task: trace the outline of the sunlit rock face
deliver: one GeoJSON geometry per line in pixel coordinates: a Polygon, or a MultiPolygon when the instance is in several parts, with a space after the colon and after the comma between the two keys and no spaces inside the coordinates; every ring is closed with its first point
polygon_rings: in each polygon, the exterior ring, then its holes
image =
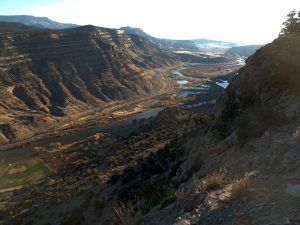
{"type": "Polygon", "coordinates": [[[94,104],[107,100],[123,99],[135,97],[141,94],[149,93],[155,85],[152,80],[143,73],[143,69],[161,66],[174,62],[171,57],[146,40],[136,35],[130,35],[120,31],[89,26],[66,30],[52,30],[30,29],[24,26],[11,24],[7,24],[2,29],[14,32],[2,32],[0,36],[0,71],[1,75],[0,79],[1,89],[10,98],[1,99],[4,107],[17,107],[37,110],[39,109],[52,114],[61,114],[59,108],[64,108],[71,104],[85,103],[94,104]]]}
{"type": "Polygon", "coordinates": [[[0,139],[11,137],[10,133],[16,133],[13,128],[29,127],[41,123],[40,119],[36,120],[36,115],[60,117],[80,112],[96,106],[97,107],[108,101],[134,99],[153,93],[161,88],[161,84],[158,78],[154,79],[151,73],[145,71],[149,69],[169,65],[175,62],[173,57],[145,39],[137,35],[128,34],[123,31],[90,26],[86,26],[64,30],[51,30],[35,28],[15,23],[0,22],[0,122],[3,126],[0,139]],[[23,112],[28,113],[34,113],[34,122],[15,116],[23,112]],[[15,124],[10,130],[11,124],[15,124]]]}

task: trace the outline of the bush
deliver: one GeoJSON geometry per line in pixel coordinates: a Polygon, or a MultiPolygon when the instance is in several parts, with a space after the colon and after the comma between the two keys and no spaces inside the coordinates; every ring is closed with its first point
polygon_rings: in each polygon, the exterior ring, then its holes
{"type": "Polygon", "coordinates": [[[178,203],[182,203],[185,202],[188,196],[188,193],[183,189],[185,188],[181,188],[176,191],[175,192],[176,200],[178,203]]]}
{"type": "Polygon", "coordinates": [[[137,225],[139,222],[140,215],[140,211],[139,209],[135,210],[131,202],[130,201],[125,203],[121,202],[116,205],[113,210],[113,225],[137,225]]]}
{"type": "Polygon", "coordinates": [[[152,208],[159,204],[167,198],[174,199],[175,202],[175,199],[174,192],[168,188],[169,182],[168,184],[168,179],[164,177],[158,177],[152,182],[149,181],[149,180],[142,183],[139,190],[139,196],[141,196],[145,203],[143,207],[143,213],[147,212],[148,211],[152,208]]]}
{"type": "Polygon", "coordinates": [[[166,195],[165,193],[165,197],[162,199],[160,207],[163,208],[164,208],[169,205],[176,201],[176,196],[173,190],[170,190],[166,195]]]}
{"type": "Polygon", "coordinates": [[[221,169],[213,172],[202,179],[201,180],[197,180],[194,175],[194,183],[196,190],[197,193],[203,193],[204,191],[208,191],[219,187],[226,182],[226,179],[227,171],[223,169],[221,169]]]}
{"type": "Polygon", "coordinates": [[[245,177],[241,179],[237,179],[232,182],[230,192],[229,200],[237,200],[243,198],[241,197],[245,197],[249,190],[250,185],[250,181],[249,178],[245,177]]]}
{"type": "Polygon", "coordinates": [[[280,32],[279,36],[286,36],[288,35],[300,33],[300,10],[298,13],[296,10],[292,10],[292,11],[288,13],[287,18],[287,20],[283,22],[283,27],[280,32]]]}

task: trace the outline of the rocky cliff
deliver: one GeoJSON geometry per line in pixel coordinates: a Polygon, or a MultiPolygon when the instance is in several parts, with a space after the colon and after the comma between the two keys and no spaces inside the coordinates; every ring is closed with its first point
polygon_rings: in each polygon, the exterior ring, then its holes
{"type": "Polygon", "coordinates": [[[165,202],[154,208],[145,216],[141,217],[143,221],[139,224],[155,225],[162,224],[174,225],[197,224],[212,225],[263,224],[300,224],[300,168],[299,159],[300,139],[299,88],[300,66],[299,62],[300,52],[300,35],[292,35],[276,40],[259,50],[247,60],[246,64],[232,81],[217,105],[212,126],[205,134],[195,131],[181,145],[185,151],[184,156],[178,157],[182,160],[173,180],[180,181],[179,186],[169,183],[169,190],[175,187],[175,193],[174,202],[164,206],[165,202]]]}
{"type": "Polygon", "coordinates": [[[288,120],[294,119],[298,117],[300,107],[299,103],[300,67],[299,61],[300,53],[300,35],[293,35],[288,37],[275,39],[272,43],[260,49],[252,56],[247,61],[246,66],[241,69],[232,81],[217,106],[215,114],[217,119],[217,125],[221,125],[228,132],[237,126],[243,129],[249,129],[254,132],[253,135],[259,135],[275,123],[288,120]]]}
{"type": "Polygon", "coordinates": [[[165,66],[175,62],[172,57],[147,40],[137,35],[128,34],[121,30],[117,30],[88,26],[65,30],[50,30],[33,28],[18,24],[1,22],[0,45],[0,111],[2,115],[1,121],[6,125],[7,118],[13,111],[22,112],[34,111],[36,113],[42,113],[55,116],[61,116],[74,113],[84,109],[98,105],[105,101],[127,99],[133,99],[148,94],[162,86],[144,70],[156,67],[165,66]]]}

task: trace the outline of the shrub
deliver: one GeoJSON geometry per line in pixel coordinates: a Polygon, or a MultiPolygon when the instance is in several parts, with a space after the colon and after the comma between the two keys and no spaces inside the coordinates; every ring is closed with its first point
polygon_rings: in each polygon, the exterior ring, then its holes
{"type": "Polygon", "coordinates": [[[144,204],[142,212],[145,213],[151,209],[152,208],[159,204],[163,201],[167,199],[169,199],[173,201],[177,200],[176,199],[174,195],[174,191],[172,189],[168,188],[168,179],[164,177],[157,177],[152,183],[148,180],[143,182],[140,186],[139,192],[139,196],[143,196],[142,197],[145,202],[145,206],[144,204]]]}
{"type": "Polygon", "coordinates": [[[162,200],[160,206],[162,208],[164,208],[169,205],[176,201],[176,197],[174,191],[169,191],[162,200]]]}
{"type": "Polygon", "coordinates": [[[185,188],[181,188],[175,191],[175,193],[176,200],[178,203],[182,203],[182,202],[186,201],[187,197],[188,197],[188,193],[183,189],[185,188]]]}
{"type": "Polygon", "coordinates": [[[280,32],[279,36],[281,36],[281,37],[290,35],[300,33],[300,11],[293,10],[288,13],[286,21],[283,22],[283,27],[280,32]]]}
{"type": "Polygon", "coordinates": [[[204,193],[202,192],[207,191],[217,188],[226,182],[226,179],[227,171],[223,169],[221,169],[213,172],[202,179],[201,180],[197,180],[194,175],[194,183],[196,190],[197,193],[204,193]]]}
{"type": "Polygon", "coordinates": [[[113,210],[113,225],[137,225],[139,222],[140,215],[140,211],[139,209],[135,210],[131,202],[130,201],[125,203],[121,202],[116,205],[113,210]]]}
{"type": "Polygon", "coordinates": [[[243,178],[234,180],[231,184],[230,186],[231,186],[229,198],[229,200],[237,200],[243,198],[241,197],[245,197],[249,190],[250,185],[250,181],[249,178],[245,177],[243,178]]]}

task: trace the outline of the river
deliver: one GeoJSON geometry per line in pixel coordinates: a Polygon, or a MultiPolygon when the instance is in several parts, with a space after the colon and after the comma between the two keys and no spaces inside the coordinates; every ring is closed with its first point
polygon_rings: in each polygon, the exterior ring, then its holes
{"type": "Polygon", "coordinates": [[[27,145],[13,149],[6,150],[0,151],[0,160],[10,161],[16,161],[24,159],[28,157],[31,157],[37,154],[34,150],[34,147],[39,146],[44,147],[48,147],[52,143],[59,142],[63,144],[67,144],[75,142],[79,140],[82,140],[98,132],[105,133],[110,133],[113,137],[117,138],[123,136],[129,135],[131,131],[136,127],[132,125],[134,120],[148,119],[148,118],[157,116],[157,115],[161,109],[154,109],[135,114],[127,118],[122,119],[108,123],[104,124],[100,124],[96,126],[78,131],[77,132],[60,137],[51,138],[46,140],[42,142],[41,141],[37,142],[33,142],[27,145]]]}

